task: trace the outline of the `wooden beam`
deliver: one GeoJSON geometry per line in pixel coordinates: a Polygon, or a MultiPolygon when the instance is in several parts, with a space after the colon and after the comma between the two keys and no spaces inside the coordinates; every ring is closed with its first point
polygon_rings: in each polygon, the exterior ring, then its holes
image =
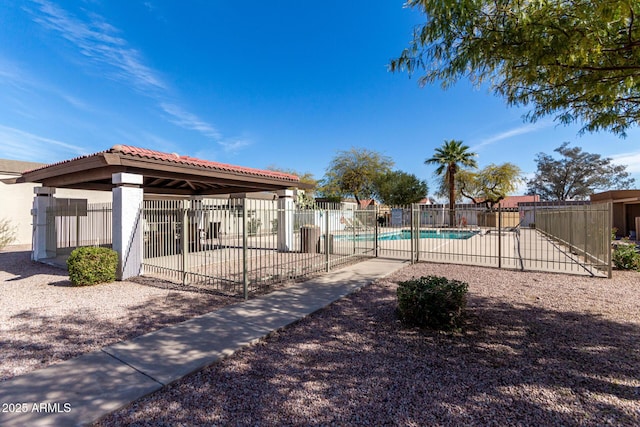
{"type": "Polygon", "coordinates": [[[159,178],[155,179],[154,179],[150,182],[144,185],[154,186],[158,186],[156,185],[160,184],[165,181],[165,179],[159,178]]]}
{"type": "Polygon", "coordinates": [[[102,168],[83,171],[79,171],[62,175],[54,176],[39,180],[44,186],[65,188],[73,185],[85,183],[89,184],[93,182],[106,180],[111,183],[112,174],[118,172],[111,167],[102,167],[102,168]]]}
{"type": "Polygon", "coordinates": [[[99,169],[103,168],[108,165],[103,156],[104,153],[100,153],[92,156],[76,159],[69,161],[56,164],[40,169],[23,174],[23,176],[27,182],[41,182],[46,179],[76,173],[84,173],[90,170],[99,169]]]}

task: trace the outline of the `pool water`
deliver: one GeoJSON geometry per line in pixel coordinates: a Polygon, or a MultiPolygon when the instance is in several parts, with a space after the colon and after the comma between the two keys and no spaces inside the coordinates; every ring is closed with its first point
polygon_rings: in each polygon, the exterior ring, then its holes
{"type": "MultiPolygon", "coordinates": [[[[478,233],[475,231],[452,231],[430,230],[420,230],[419,238],[424,239],[468,239],[478,233]]],[[[408,230],[401,230],[399,233],[380,235],[378,239],[381,240],[407,240],[411,238],[411,232],[408,230]]]]}
{"type": "MultiPolygon", "coordinates": [[[[456,239],[461,240],[468,239],[477,234],[477,231],[458,231],[436,230],[420,230],[420,239],[456,239]]],[[[379,241],[410,240],[411,234],[410,230],[401,230],[399,231],[381,233],[377,236],[379,241]]],[[[356,234],[354,239],[358,241],[370,240],[374,238],[374,234],[370,233],[364,234],[356,234]]],[[[354,237],[349,235],[333,237],[342,240],[353,240],[354,237]]]]}

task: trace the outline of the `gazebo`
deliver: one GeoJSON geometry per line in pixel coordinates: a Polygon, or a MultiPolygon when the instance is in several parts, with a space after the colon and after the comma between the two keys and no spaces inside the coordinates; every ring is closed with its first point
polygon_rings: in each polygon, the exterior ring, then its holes
{"type": "Polygon", "coordinates": [[[142,222],[140,218],[140,209],[145,194],[178,196],[188,198],[227,194],[269,191],[278,193],[278,206],[282,217],[278,219],[281,226],[278,231],[278,248],[285,251],[291,247],[293,222],[290,213],[293,208],[293,188],[305,188],[297,176],[279,172],[244,167],[124,145],[116,145],[108,150],[41,167],[24,173],[15,182],[30,182],[41,183],[42,187],[37,188],[33,206],[34,228],[32,260],[46,259],[46,241],[47,231],[46,210],[55,203],[55,189],[60,188],[111,191],[113,204],[112,230],[112,247],[119,255],[118,279],[122,280],[141,274],[143,246],[142,222]]]}

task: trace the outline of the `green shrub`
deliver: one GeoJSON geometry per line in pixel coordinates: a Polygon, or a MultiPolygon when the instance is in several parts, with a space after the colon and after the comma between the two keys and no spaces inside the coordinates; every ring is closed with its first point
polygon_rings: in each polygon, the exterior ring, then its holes
{"type": "Polygon", "coordinates": [[[78,286],[91,285],[99,283],[110,282],[115,281],[118,261],[118,253],[108,248],[98,247],[81,247],[72,251],[67,261],[69,277],[73,285],[78,286]]]}
{"type": "Polygon", "coordinates": [[[450,280],[444,277],[432,276],[425,276],[418,279],[414,279],[400,283],[397,290],[398,308],[398,313],[402,322],[408,325],[444,330],[456,329],[462,326],[464,311],[466,304],[466,295],[468,291],[468,284],[457,280],[450,280]]]}
{"type": "Polygon", "coordinates": [[[640,270],[640,254],[636,248],[635,244],[624,242],[616,245],[612,257],[613,264],[619,269],[628,270],[640,270]]]}
{"type": "Polygon", "coordinates": [[[15,240],[15,228],[11,226],[11,222],[7,219],[0,219],[0,250],[11,243],[15,240]]]}

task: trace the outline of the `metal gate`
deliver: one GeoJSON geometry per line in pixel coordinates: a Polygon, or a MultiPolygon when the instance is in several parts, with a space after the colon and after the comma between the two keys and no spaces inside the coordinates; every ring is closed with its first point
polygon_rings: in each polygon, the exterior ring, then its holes
{"type": "Polygon", "coordinates": [[[98,246],[111,247],[112,241],[112,203],[103,203],[89,204],[83,199],[71,199],[55,198],[53,206],[47,208],[46,213],[47,228],[46,245],[47,259],[65,266],[66,259],[75,248],[86,246],[98,246]]]}

